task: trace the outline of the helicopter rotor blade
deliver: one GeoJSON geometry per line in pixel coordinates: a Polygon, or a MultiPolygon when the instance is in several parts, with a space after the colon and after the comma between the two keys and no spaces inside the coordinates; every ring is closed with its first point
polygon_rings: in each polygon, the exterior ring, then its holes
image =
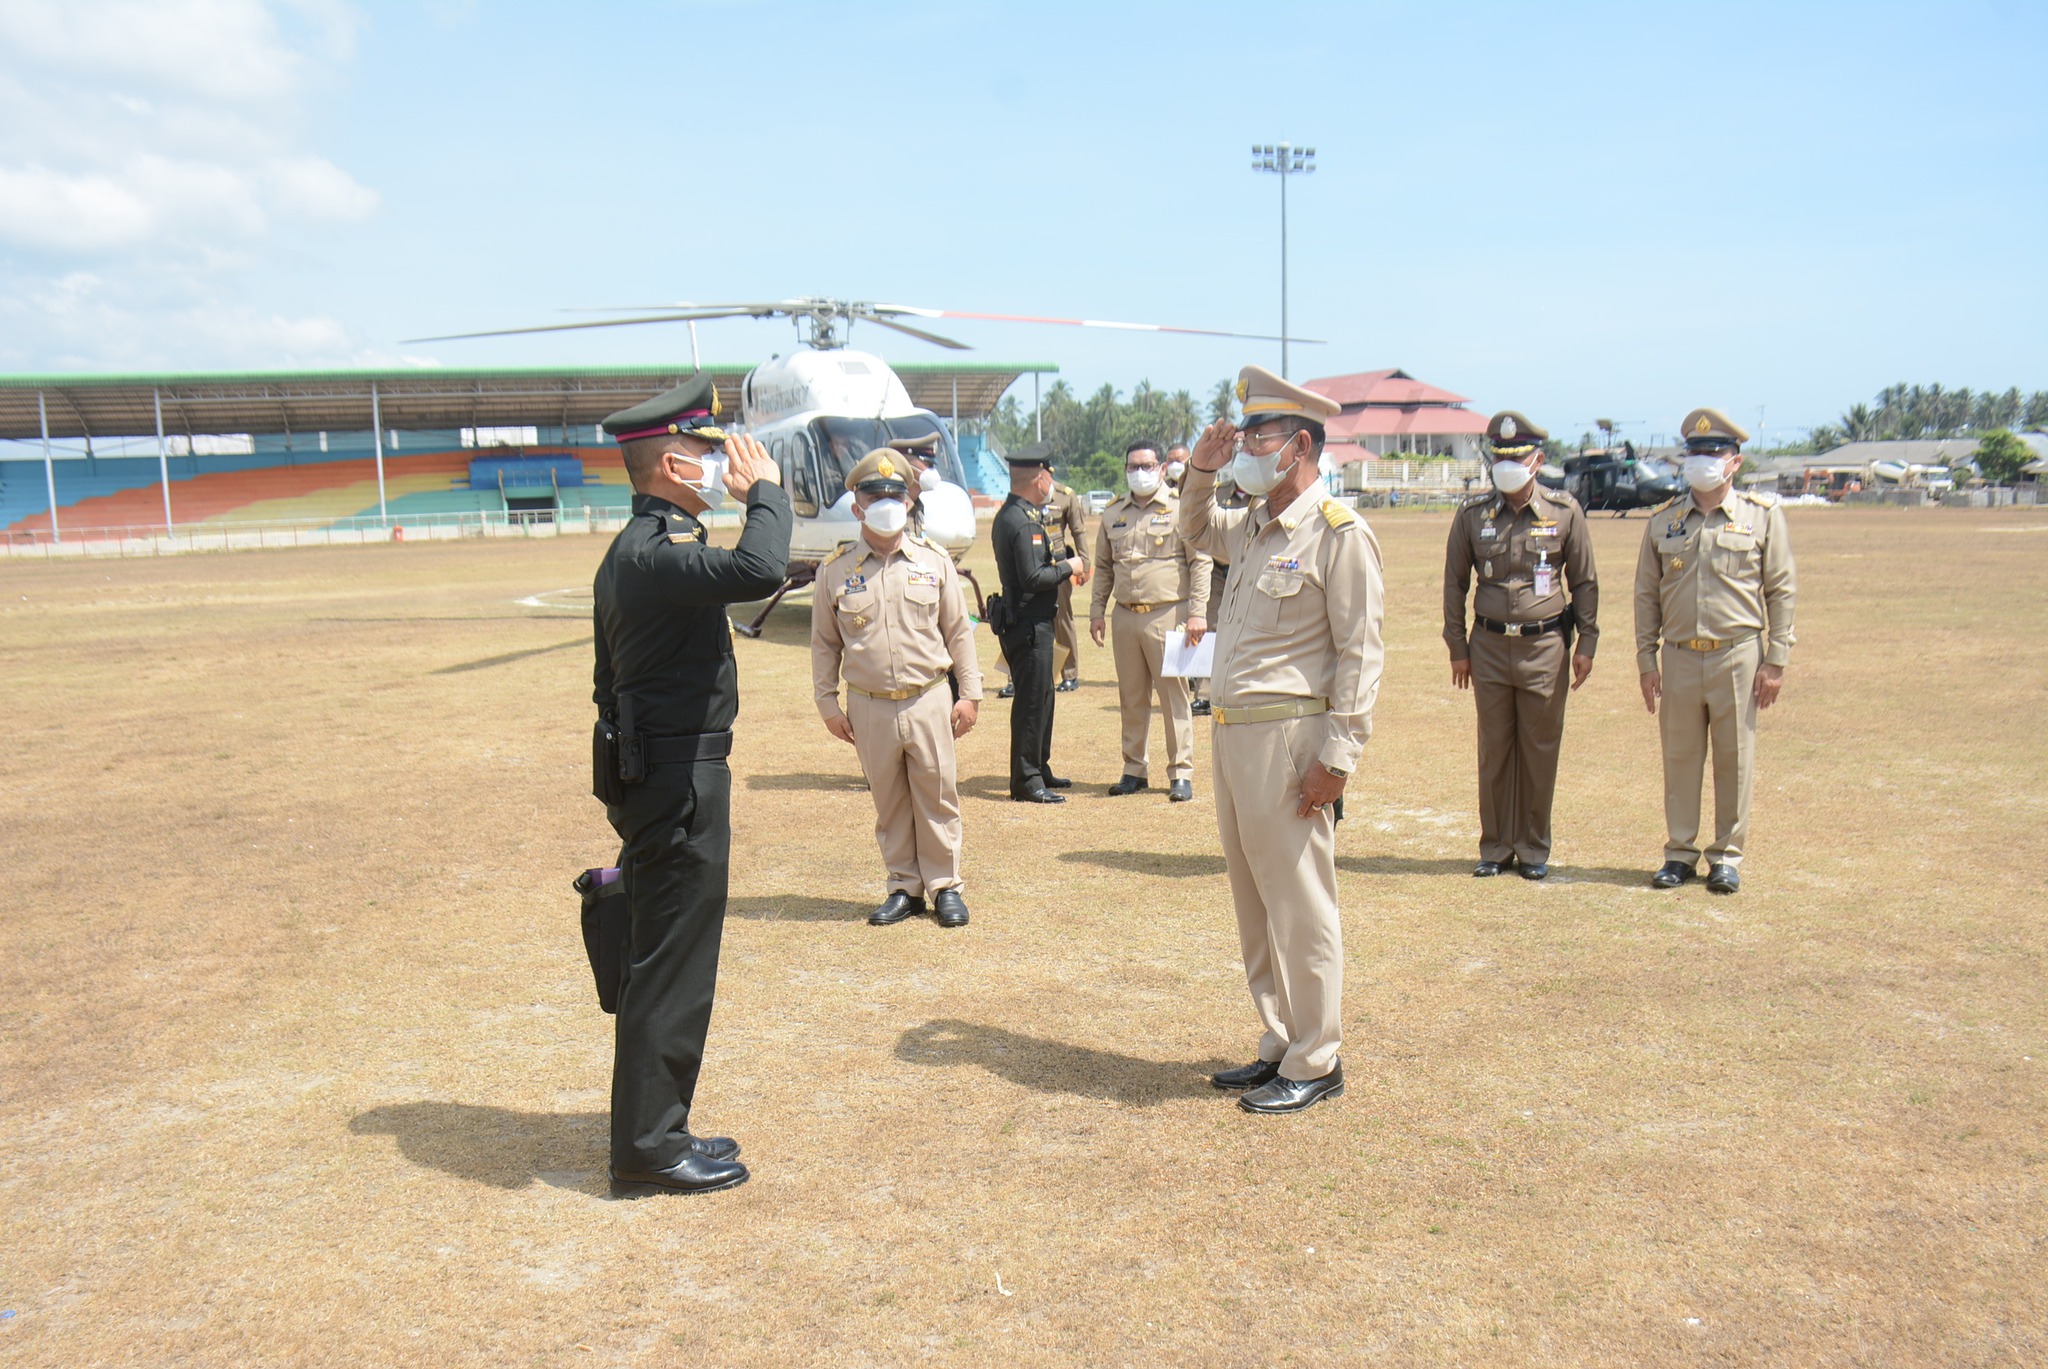
{"type": "Polygon", "coordinates": [[[954,350],[972,350],[970,345],[950,338],[920,329],[877,315],[862,315],[860,320],[954,350]]]}
{"type": "Polygon", "coordinates": [[[715,311],[698,311],[536,326],[407,339],[401,341],[407,344],[492,337],[695,320],[722,317],[756,316],[751,310],[726,308],[715,311]]]}
{"type": "Polygon", "coordinates": [[[903,305],[875,305],[875,313],[899,313],[924,318],[952,318],[1098,328],[1127,331],[1167,333],[1265,341],[1284,341],[1321,345],[1326,340],[1238,332],[1142,323],[1062,318],[930,309],[903,305]]]}

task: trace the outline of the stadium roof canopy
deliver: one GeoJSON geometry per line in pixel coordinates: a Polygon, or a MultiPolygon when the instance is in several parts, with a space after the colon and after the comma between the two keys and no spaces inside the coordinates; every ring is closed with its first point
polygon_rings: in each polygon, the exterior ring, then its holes
{"type": "MultiPolygon", "coordinates": [[[[536,425],[568,427],[598,423],[603,417],[677,384],[691,373],[688,367],[609,366],[605,367],[460,369],[422,368],[214,373],[0,375],[0,439],[40,439],[39,395],[47,411],[50,437],[71,439],[154,436],[160,399],[164,434],[260,434],[371,430],[373,394],[383,427],[410,431],[536,425]]],[[[1049,363],[947,363],[893,363],[914,403],[944,416],[957,412],[962,419],[985,419],[1020,375],[1058,371],[1049,363]]],[[[727,412],[739,412],[739,385],[751,367],[710,366],[727,412]]]]}

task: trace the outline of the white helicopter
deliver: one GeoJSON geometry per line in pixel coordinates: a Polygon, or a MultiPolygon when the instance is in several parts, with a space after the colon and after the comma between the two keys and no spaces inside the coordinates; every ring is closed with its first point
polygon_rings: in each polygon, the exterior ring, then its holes
{"type": "MultiPolygon", "coordinates": [[[[741,633],[757,638],[769,613],[787,592],[811,584],[821,563],[859,531],[844,477],[869,451],[888,445],[910,448],[919,472],[918,505],[923,535],[960,561],[976,537],[976,518],[955,436],[937,414],[914,405],[903,382],[881,357],[847,346],[852,323],[866,322],[953,350],[971,350],[969,345],[901,321],[946,318],[1031,323],[1272,341],[1278,336],[1148,324],[949,311],[904,305],[807,297],[759,303],[688,304],[588,311],[631,316],[406,340],[426,342],[674,322],[689,324],[693,367],[700,368],[695,323],[711,319],[788,317],[803,330],[803,349],[756,366],[741,382],[741,429],[762,441],[781,469],[796,516],[785,583],[741,633]]],[[[983,591],[963,565],[979,606],[983,591]]]]}

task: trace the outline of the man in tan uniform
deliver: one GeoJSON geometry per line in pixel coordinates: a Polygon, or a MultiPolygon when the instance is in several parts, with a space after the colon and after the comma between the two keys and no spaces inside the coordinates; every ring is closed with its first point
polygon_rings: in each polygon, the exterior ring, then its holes
{"type": "Polygon", "coordinates": [[[1149,442],[1131,443],[1125,457],[1129,493],[1108,505],[1099,518],[1095,543],[1096,577],[1091,602],[1090,635],[1097,647],[1111,631],[1121,707],[1123,775],[1107,792],[1121,797],[1149,788],[1149,733],[1154,695],[1165,721],[1170,802],[1192,800],[1193,728],[1187,679],[1162,674],[1168,631],[1184,624],[1190,646],[1206,634],[1211,558],[1190,547],[1178,528],[1179,497],[1164,487],[1157,448],[1149,442]],[[1113,622],[1106,617],[1115,601],[1113,622]]]}
{"type": "Polygon", "coordinates": [[[1454,516],[1447,544],[1443,597],[1444,627],[1454,687],[1473,690],[1478,716],[1480,858],[1473,875],[1489,878],[1516,864],[1525,879],[1545,879],[1551,845],[1551,817],[1567,693],[1567,657],[1570,661],[1569,690],[1577,690],[1590,675],[1597,638],[1598,588],[1589,531],[1583,511],[1571,494],[1547,490],[1536,481],[1547,433],[1517,412],[1503,411],[1487,427],[1493,492],[1473,498],[1454,516]],[[1478,584],[1469,631],[1464,606],[1476,570],[1478,584]]]}
{"type": "Polygon", "coordinates": [[[1369,736],[1382,665],[1383,574],[1377,541],[1354,510],[1323,494],[1317,470],[1326,419],[1338,412],[1337,403],[1250,365],[1237,382],[1246,430],[1221,419],[1204,431],[1192,455],[1180,511],[1181,530],[1193,547],[1233,564],[1216,617],[1212,759],[1219,829],[1228,867],[1248,984],[1264,1030],[1254,1062],[1211,1077],[1220,1089],[1245,1090],[1239,1106],[1260,1113],[1296,1112],[1342,1092],[1342,947],[1336,895],[1333,812],[1369,736]],[[1226,463],[1251,502],[1244,510],[1222,510],[1215,500],[1215,475],[1226,463]]]}
{"type": "Polygon", "coordinates": [[[1649,713],[1660,715],[1667,840],[1664,865],[1652,876],[1652,886],[1668,890],[1697,877],[1703,772],[1710,744],[1714,761],[1715,833],[1704,852],[1710,867],[1707,889],[1718,894],[1738,891],[1752,789],[1757,711],[1775,703],[1794,640],[1795,569],[1785,516],[1776,496],[1732,489],[1747,434],[1718,411],[1702,408],[1687,415],[1682,430],[1688,448],[1682,472],[1692,492],[1652,511],[1640,551],[1635,584],[1636,637],[1642,694],[1649,713]]]}
{"type": "Polygon", "coordinates": [[[946,552],[906,532],[911,475],[898,452],[872,451],[847,476],[862,534],[820,566],[813,602],[812,651],[815,697],[827,730],[855,746],[877,810],[876,834],[887,870],[887,899],[869,918],[871,925],[889,925],[926,912],[927,893],[940,926],[965,926],[969,915],[960,890],[961,817],[956,785],[955,741],[977,722],[981,683],[969,616],[957,571],[946,552]],[[950,671],[960,687],[957,703],[943,686],[950,671]],[[839,688],[843,671],[847,696],[842,709],[839,688]]]}

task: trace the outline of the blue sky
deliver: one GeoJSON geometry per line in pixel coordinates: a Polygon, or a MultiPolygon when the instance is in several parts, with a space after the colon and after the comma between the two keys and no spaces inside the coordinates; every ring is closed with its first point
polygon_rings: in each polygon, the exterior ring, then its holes
{"type": "MultiPolygon", "coordinates": [[[[1518,407],[1562,435],[1607,415],[1650,437],[1702,402],[1787,438],[1896,380],[2048,389],[2048,5],[1175,4],[343,3],[339,0],[9,0],[0,6],[0,371],[439,363],[457,366],[671,360],[689,355],[685,334],[660,328],[408,347],[409,336],[550,321],[559,307],[827,295],[963,309],[1277,330],[1278,185],[1248,168],[1251,143],[1287,139],[1318,147],[1318,172],[1292,184],[1292,310],[1298,377],[1397,365],[1492,408],[1518,407]]],[[[1204,390],[1248,360],[1278,363],[1269,345],[960,322],[979,359],[1055,361],[1077,389],[1137,382],[1204,390]]],[[[703,328],[706,359],[745,363],[791,346],[788,325],[733,321],[703,328]]],[[[868,329],[855,339],[894,360],[940,360],[940,350],[868,329]]]]}

